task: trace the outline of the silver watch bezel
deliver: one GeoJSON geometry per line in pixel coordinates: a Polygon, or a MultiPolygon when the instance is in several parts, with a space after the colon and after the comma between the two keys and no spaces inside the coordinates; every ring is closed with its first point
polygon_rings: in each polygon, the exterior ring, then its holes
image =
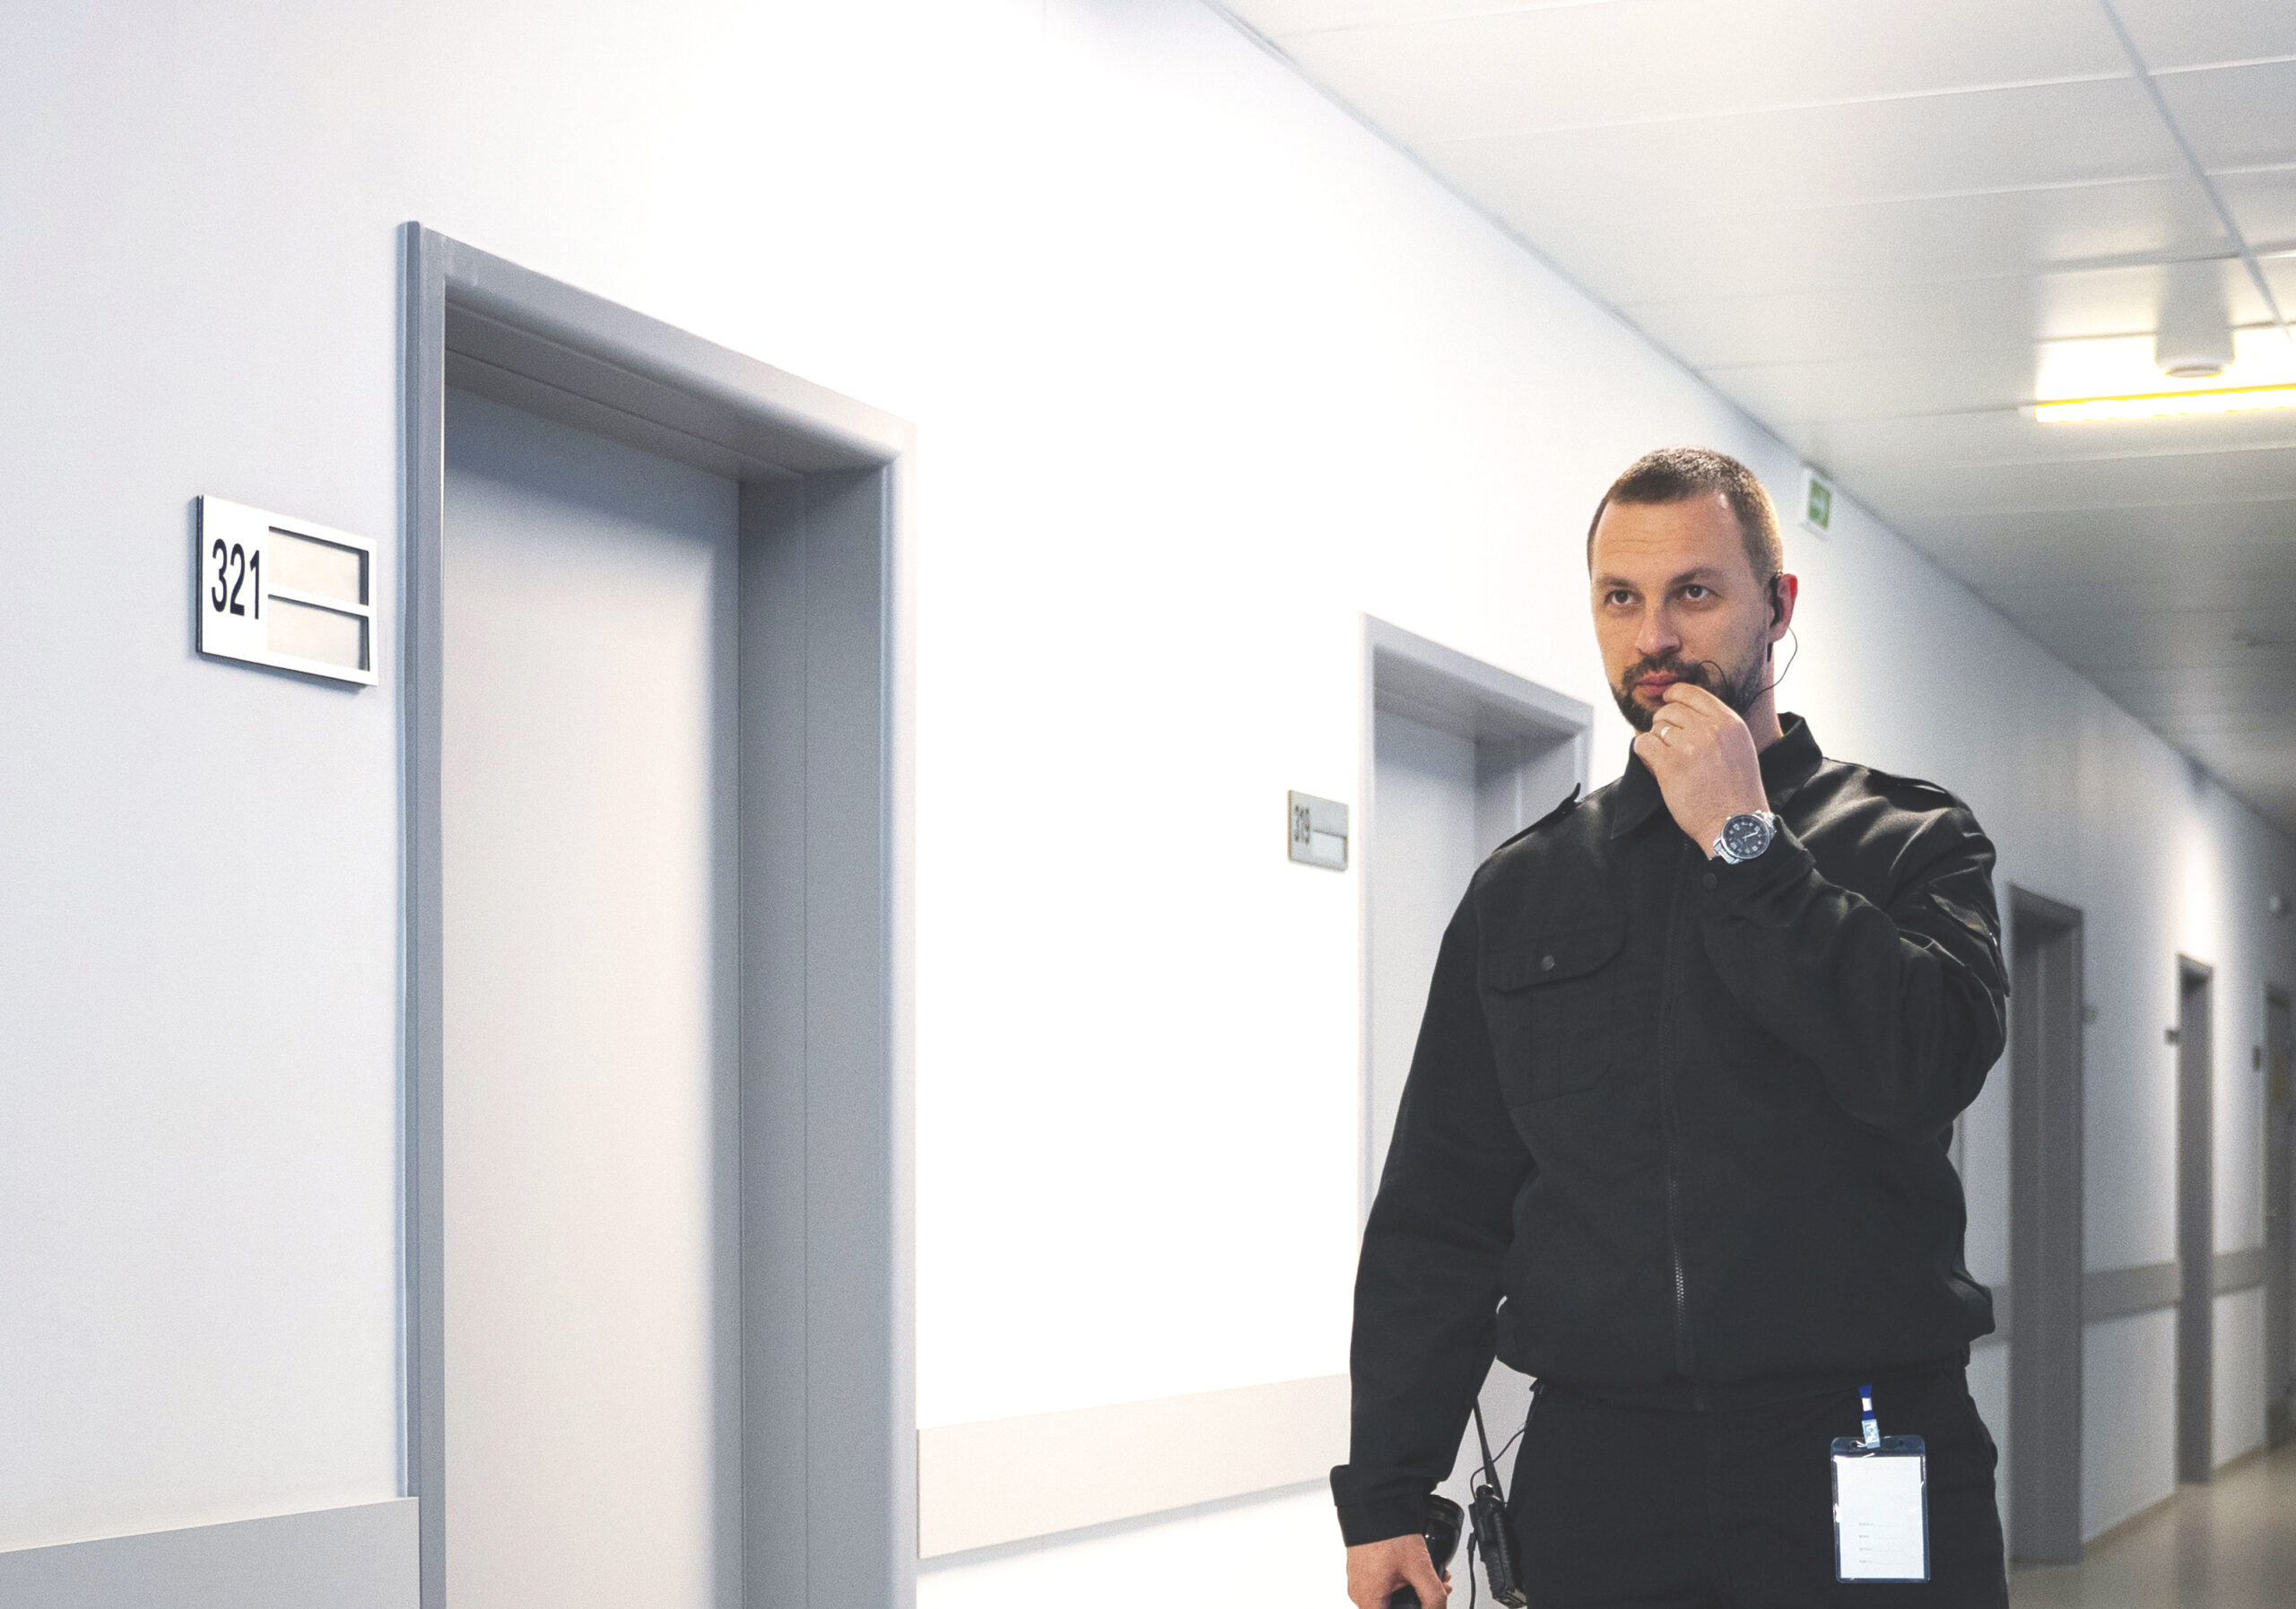
{"type": "Polygon", "coordinates": [[[1775,842],[1779,830],[1778,817],[1771,811],[1735,813],[1726,821],[1712,847],[1713,855],[1729,864],[1742,864],[1760,857],[1775,842]],[[1764,835],[1760,845],[1749,853],[1740,854],[1734,851],[1728,841],[1732,828],[1739,820],[1751,820],[1760,823],[1764,835]]]}

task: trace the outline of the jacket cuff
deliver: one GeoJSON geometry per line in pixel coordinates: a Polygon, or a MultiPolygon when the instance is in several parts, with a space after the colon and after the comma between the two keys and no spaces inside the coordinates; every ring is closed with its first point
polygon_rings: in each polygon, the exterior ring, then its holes
{"type": "Polygon", "coordinates": [[[1351,1547],[1401,1536],[1422,1535],[1426,1506],[1424,1500],[1389,1499],[1358,1504],[1340,1504],[1336,1509],[1344,1544],[1351,1547]]]}
{"type": "Polygon", "coordinates": [[[1734,864],[1709,855],[1698,879],[1700,916],[1707,918],[1731,915],[1751,901],[1807,874],[1814,865],[1814,858],[1807,848],[1780,822],[1775,839],[1762,854],[1751,860],[1734,864]]]}

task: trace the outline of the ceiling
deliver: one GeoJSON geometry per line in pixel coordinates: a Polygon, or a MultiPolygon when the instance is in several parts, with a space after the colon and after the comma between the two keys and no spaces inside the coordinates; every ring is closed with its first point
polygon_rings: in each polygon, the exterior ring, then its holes
{"type": "Polygon", "coordinates": [[[1323,86],[1779,434],[1944,566],[2284,828],[2296,832],[2296,412],[2074,424],[2037,423],[2035,400],[2169,390],[2150,359],[2166,263],[2214,262],[2236,329],[2236,364],[2210,387],[2296,379],[2296,347],[2279,315],[2296,316],[2296,0],[1223,0],[1226,8],[1323,86]]]}

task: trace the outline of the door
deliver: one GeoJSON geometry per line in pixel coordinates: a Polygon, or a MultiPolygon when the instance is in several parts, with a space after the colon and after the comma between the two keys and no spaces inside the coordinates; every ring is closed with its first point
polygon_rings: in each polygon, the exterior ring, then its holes
{"type": "Polygon", "coordinates": [[[737,494],[734,482],[476,396],[448,393],[443,533],[444,1222],[446,1597],[452,1609],[709,1609],[738,1601],[740,1525],[733,846],[737,494]]]}
{"type": "MultiPolygon", "coordinates": [[[[1365,932],[1364,1207],[1368,1213],[1384,1164],[1442,937],[1478,865],[1500,843],[1549,811],[1584,779],[1588,707],[1383,622],[1366,620],[1370,759],[1363,857],[1365,932]]],[[[1529,1381],[1495,1362],[1481,1392],[1495,1451],[1520,1427],[1529,1381]]],[[[1470,1429],[1441,1492],[1464,1505],[1475,1439],[1470,1429]]]]}
{"type": "Polygon", "coordinates": [[[2292,1067],[2291,999],[2285,992],[2267,992],[2266,1046],[2266,1101],[2267,1398],[2268,1445],[2276,1447],[2296,1438],[2296,1067],[2292,1067]]]}
{"type": "Polygon", "coordinates": [[[2010,891],[2013,934],[2010,1064],[2012,1121],[2010,1332],[2010,1545],[2020,1559],[2063,1561],[2080,1558],[2083,1346],[2083,1059],[2082,917],[2076,909],[2013,888],[2010,891]]]}
{"type": "Polygon", "coordinates": [[[1370,749],[1365,839],[1363,1209],[1368,1212],[1384,1163],[1442,936],[1478,865],[1500,843],[1546,813],[1585,780],[1586,736],[1592,717],[1587,706],[1447,647],[1367,616],[1366,664],[1370,749]]]}
{"type": "Polygon", "coordinates": [[[1375,1191],[1410,1065],[1440,940],[1483,852],[1475,830],[1475,745],[1474,738],[1382,710],[1374,723],[1376,821],[1366,859],[1372,1048],[1367,1165],[1369,1185],[1375,1191]]]}

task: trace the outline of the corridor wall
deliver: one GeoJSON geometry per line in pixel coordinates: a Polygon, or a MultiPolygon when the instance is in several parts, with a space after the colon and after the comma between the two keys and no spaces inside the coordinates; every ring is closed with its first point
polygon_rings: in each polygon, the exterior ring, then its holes
{"type": "MultiPolygon", "coordinates": [[[[401,1492],[398,1202],[396,225],[410,217],[915,422],[918,1421],[932,1428],[1341,1372],[1356,1222],[1358,943],[1355,878],[1288,863],[1276,826],[1287,788],[1348,799],[1359,773],[1362,612],[1608,709],[1586,613],[1580,540],[1601,487],[1648,446],[1700,440],[1739,454],[1790,494],[1791,453],[1196,0],[151,0],[116,8],[26,0],[0,15],[0,277],[13,612],[0,641],[0,1550],[383,1500],[401,1492]],[[188,501],[203,491],[298,513],[383,543],[381,687],[351,693],[199,660],[187,642],[188,501]]],[[[2261,1084],[2248,1065],[2266,981],[2296,982],[2296,934],[2264,901],[2296,887],[2296,847],[1845,497],[1828,541],[1788,534],[1806,602],[1786,697],[1833,752],[1939,780],[1966,796],[2000,845],[2002,875],[2086,910],[2091,1267],[2172,1258],[2174,956],[2217,967],[2218,1247],[2259,1244],[2261,1084]]],[[[1319,1492],[1303,1488],[928,1562],[918,1593],[931,1605],[1336,1603],[1337,1535],[1319,1492]]],[[[2166,1312],[2115,1320],[2090,1351],[2088,1528],[2100,1529],[2170,1490],[2166,1312]]],[[[2007,1112],[1997,1079],[1967,1124],[1974,1272],[2005,1277],[2007,1112]]],[[[2263,1429],[2253,1386],[2222,1403],[2231,1439],[2263,1429]]],[[[2006,1371],[1988,1347],[1976,1373],[1998,1435],[2006,1371]]],[[[1594,775],[1617,772],[1627,728],[1600,717],[1594,775]]]]}

